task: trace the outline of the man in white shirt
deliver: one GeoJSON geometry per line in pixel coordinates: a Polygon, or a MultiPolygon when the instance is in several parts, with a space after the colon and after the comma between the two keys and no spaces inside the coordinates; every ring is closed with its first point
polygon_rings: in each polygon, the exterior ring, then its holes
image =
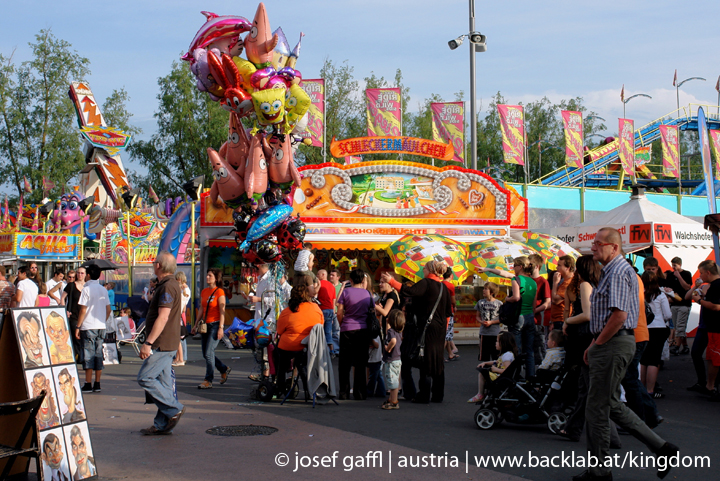
{"type": "Polygon", "coordinates": [[[99,266],[91,265],[86,269],[90,279],[84,286],[78,303],[80,307],[77,325],[74,336],[82,341],[84,356],[83,364],[86,380],[85,385],[81,388],[81,392],[101,392],[100,381],[103,365],[103,345],[107,318],[112,314],[107,291],[98,281],[101,273],[99,266]],[[95,384],[91,384],[94,370],[95,374],[95,384]]]}
{"type": "Polygon", "coordinates": [[[61,270],[56,270],[53,277],[46,283],[48,295],[50,299],[50,306],[55,306],[59,305],[60,299],[60,292],[62,292],[66,286],[66,284],[64,281],[64,272],[61,270]],[[57,293],[51,293],[53,288],[58,284],[62,284],[57,293]]]}
{"type": "Polygon", "coordinates": [[[15,298],[16,304],[19,308],[35,307],[35,303],[39,292],[38,286],[30,277],[30,270],[28,266],[23,266],[18,269],[18,277],[19,281],[17,287],[15,298]]]}

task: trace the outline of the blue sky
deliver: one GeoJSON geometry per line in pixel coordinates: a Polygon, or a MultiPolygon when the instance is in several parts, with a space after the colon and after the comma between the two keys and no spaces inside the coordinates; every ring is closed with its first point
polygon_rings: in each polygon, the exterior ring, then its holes
{"type": "MultiPolygon", "coordinates": [[[[477,55],[477,101],[485,111],[489,97],[499,90],[510,103],[529,102],[546,96],[553,101],[581,96],[586,105],[608,121],[609,135],[617,130],[617,118],[623,116],[619,92],[624,83],[626,98],[636,93],[648,93],[653,99],[636,98],[627,104],[627,117],[635,119],[636,128],[676,109],[676,93],[671,81],[676,68],[680,80],[697,75],[708,81],[689,81],[680,91],[680,104],[697,103],[717,105],[716,82],[720,73],[717,49],[720,2],[707,0],[684,3],[665,1],[539,1],[491,2],[476,0],[476,29],[487,36],[488,51],[477,55]]],[[[316,78],[326,56],[337,63],[347,60],[360,80],[372,72],[391,80],[397,67],[401,69],[412,98],[411,111],[434,92],[451,101],[459,90],[469,93],[469,56],[467,42],[452,52],[446,42],[468,31],[468,0],[340,0],[270,1],[265,2],[272,28],[282,26],[292,47],[302,30],[306,35],[297,67],[305,78],[316,78]]],[[[204,21],[201,10],[252,19],[258,3],[237,1],[131,1],[119,2],[92,2],[42,1],[4,2],[0,25],[0,51],[7,56],[16,48],[15,60],[28,60],[30,53],[27,45],[41,28],[51,28],[56,36],[70,42],[74,49],[91,61],[90,84],[99,103],[115,88],[125,87],[131,97],[128,108],[134,115],[133,122],[144,130],[146,138],[156,129],[153,114],[157,105],[157,78],[168,74],[172,61],[178,59],[204,21]]]]}

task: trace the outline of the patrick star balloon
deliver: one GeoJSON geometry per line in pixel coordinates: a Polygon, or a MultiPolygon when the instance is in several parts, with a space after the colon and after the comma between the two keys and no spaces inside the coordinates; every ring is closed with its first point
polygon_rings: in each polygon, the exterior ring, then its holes
{"type": "Polygon", "coordinates": [[[258,199],[264,194],[268,186],[268,172],[265,151],[269,151],[270,149],[262,133],[258,133],[252,137],[250,147],[250,154],[246,165],[245,178],[245,188],[248,198],[254,197],[258,199]]]}
{"type": "Polygon", "coordinates": [[[297,186],[301,186],[301,179],[294,162],[293,155],[292,143],[290,135],[273,135],[269,140],[270,150],[268,154],[268,174],[271,181],[281,185],[291,183],[294,181],[297,186]]]}
{"type": "Polygon", "coordinates": [[[228,139],[221,147],[219,151],[220,156],[224,158],[236,171],[239,176],[243,177],[245,173],[245,166],[250,150],[250,144],[251,140],[244,128],[239,117],[235,112],[231,112],[229,124],[228,139]]]}
{"type": "Polygon", "coordinates": [[[232,208],[239,207],[243,198],[245,191],[243,178],[236,173],[235,169],[231,166],[212,148],[208,148],[207,150],[210,163],[213,169],[213,174],[214,180],[210,192],[210,196],[213,202],[217,202],[219,196],[223,200],[225,204],[232,208]]]}
{"type": "Polygon", "coordinates": [[[247,58],[258,68],[263,68],[271,65],[271,61],[273,57],[273,52],[279,40],[278,34],[272,34],[265,6],[263,3],[259,3],[250,31],[244,41],[247,58]]]}

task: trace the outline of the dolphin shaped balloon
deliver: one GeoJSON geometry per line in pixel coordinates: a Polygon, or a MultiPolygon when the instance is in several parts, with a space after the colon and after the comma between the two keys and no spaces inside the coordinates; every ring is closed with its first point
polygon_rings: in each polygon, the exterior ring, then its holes
{"type": "Polygon", "coordinates": [[[240,16],[219,16],[215,13],[204,11],[202,13],[206,18],[206,23],[200,28],[191,42],[187,53],[182,56],[182,60],[194,62],[194,51],[198,48],[205,48],[211,45],[220,48],[226,53],[230,53],[230,51],[239,40],[239,35],[243,33],[251,30],[252,26],[248,19],[240,16]]]}
{"type": "Polygon", "coordinates": [[[279,204],[269,208],[265,211],[257,218],[248,231],[246,239],[242,243],[239,248],[240,250],[247,251],[252,243],[273,231],[283,223],[292,213],[293,208],[286,204],[279,204]]]}

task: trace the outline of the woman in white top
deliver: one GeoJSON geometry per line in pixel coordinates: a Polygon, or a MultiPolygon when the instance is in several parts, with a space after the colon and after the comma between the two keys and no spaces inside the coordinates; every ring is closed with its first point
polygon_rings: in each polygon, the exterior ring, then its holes
{"type": "Polygon", "coordinates": [[[652,322],[648,322],[649,342],[640,360],[641,370],[641,382],[645,385],[650,396],[656,399],[663,398],[664,394],[654,392],[654,387],[657,379],[662,352],[670,333],[667,322],[672,319],[672,315],[667,297],[660,289],[658,277],[654,274],[647,271],[641,276],[645,288],[644,295],[646,304],[650,307],[654,315],[652,322]]]}
{"type": "MultiPolygon", "coordinates": [[[[174,275],[181,288],[181,318],[180,320],[181,326],[186,328],[187,324],[186,317],[187,306],[191,296],[191,291],[187,284],[187,278],[184,272],[179,271],[174,275]]],[[[187,333],[186,329],[184,334],[181,339],[175,362],[172,364],[175,366],[181,366],[185,365],[185,362],[187,350],[187,346],[185,338],[187,333]]]]}

